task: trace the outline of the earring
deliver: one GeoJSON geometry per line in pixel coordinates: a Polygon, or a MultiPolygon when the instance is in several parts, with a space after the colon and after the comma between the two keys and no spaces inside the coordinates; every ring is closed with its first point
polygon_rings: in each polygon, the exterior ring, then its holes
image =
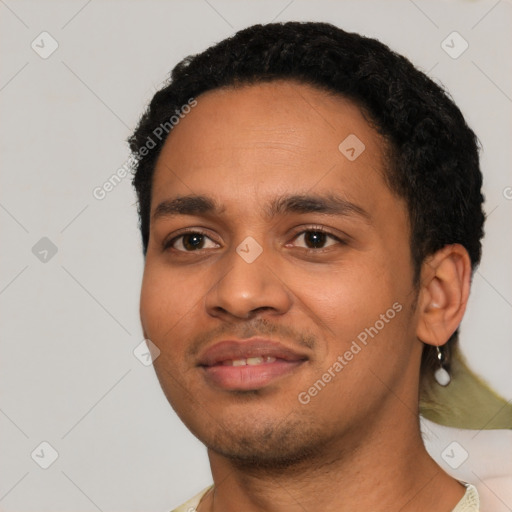
{"type": "Polygon", "coordinates": [[[436,381],[440,385],[444,387],[448,385],[451,381],[451,377],[449,373],[445,367],[445,357],[439,346],[436,346],[437,358],[439,363],[439,367],[435,370],[434,375],[436,381]]]}

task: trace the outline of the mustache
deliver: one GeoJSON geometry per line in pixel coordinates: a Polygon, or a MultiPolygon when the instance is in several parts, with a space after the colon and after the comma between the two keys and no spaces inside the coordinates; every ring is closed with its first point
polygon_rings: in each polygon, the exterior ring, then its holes
{"type": "Polygon", "coordinates": [[[232,339],[242,340],[254,337],[265,337],[275,341],[285,342],[292,339],[294,345],[304,347],[311,350],[316,346],[316,337],[310,333],[299,331],[294,328],[274,323],[262,318],[255,318],[238,324],[223,324],[213,329],[206,332],[202,332],[193,339],[187,351],[187,357],[195,358],[205,346],[208,346],[213,340],[232,339]]]}

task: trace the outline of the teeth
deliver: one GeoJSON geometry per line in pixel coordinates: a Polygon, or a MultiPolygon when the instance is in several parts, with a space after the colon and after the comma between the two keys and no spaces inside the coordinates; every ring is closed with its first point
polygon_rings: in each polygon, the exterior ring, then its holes
{"type": "Polygon", "coordinates": [[[247,365],[258,365],[262,363],[263,363],[264,360],[263,357],[254,357],[250,358],[247,358],[247,365]]]}
{"type": "Polygon", "coordinates": [[[276,358],[271,356],[266,356],[262,357],[251,357],[246,359],[226,360],[221,364],[228,366],[236,366],[255,365],[259,365],[265,363],[272,363],[276,361],[276,358]]]}

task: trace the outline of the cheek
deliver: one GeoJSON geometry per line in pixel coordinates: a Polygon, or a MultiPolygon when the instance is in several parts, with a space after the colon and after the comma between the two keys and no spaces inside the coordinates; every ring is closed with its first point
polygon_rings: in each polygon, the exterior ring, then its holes
{"type": "Polygon", "coordinates": [[[140,305],[140,313],[142,326],[148,338],[156,344],[163,347],[172,340],[173,347],[177,348],[180,344],[179,340],[183,340],[182,330],[188,325],[187,317],[194,314],[194,307],[198,307],[198,302],[204,290],[200,288],[197,275],[194,279],[189,276],[185,279],[175,272],[171,272],[167,269],[159,265],[146,262],[141,290],[140,305]]]}
{"type": "Polygon", "coordinates": [[[197,308],[201,306],[199,289],[193,279],[189,276],[185,279],[182,274],[170,271],[168,267],[146,260],[140,298],[140,311],[141,323],[146,337],[150,339],[160,350],[160,355],[153,361],[153,366],[162,388],[170,404],[175,408],[183,410],[189,407],[190,395],[186,390],[188,386],[184,384],[183,379],[187,369],[184,365],[184,357],[189,341],[196,333],[194,329],[198,312],[197,308]]]}
{"type": "Polygon", "coordinates": [[[344,262],[342,268],[325,268],[314,272],[295,270],[289,273],[286,281],[297,298],[297,302],[312,313],[328,327],[340,334],[338,327],[350,334],[355,329],[364,328],[369,321],[375,321],[380,313],[384,313],[397,299],[398,293],[395,282],[383,268],[359,258],[359,262],[344,262]]]}
{"type": "Polygon", "coordinates": [[[343,355],[350,349],[358,355],[347,354],[350,359],[357,360],[344,373],[350,375],[357,380],[355,373],[367,374],[365,368],[372,365],[390,351],[390,347],[396,348],[407,341],[406,326],[407,321],[405,295],[408,288],[398,281],[388,267],[381,262],[373,261],[359,257],[342,268],[322,270],[314,273],[296,271],[288,273],[288,281],[297,299],[297,307],[304,311],[304,315],[312,320],[321,335],[318,340],[325,340],[317,352],[319,373],[334,363],[339,355],[343,355]]]}

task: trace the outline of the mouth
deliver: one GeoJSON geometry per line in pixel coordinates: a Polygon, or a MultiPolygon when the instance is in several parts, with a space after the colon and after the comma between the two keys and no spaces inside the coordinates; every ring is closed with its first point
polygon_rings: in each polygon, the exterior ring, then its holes
{"type": "Polygon", "coordinates": [[[205,378],[209,384],[225,390],[238,391],[246,391],[260,389],[293,372],[308,360],[307,356],[273,341],[261,339],[253,339],[241,342],[229,340],[218,343],[209,349],[200,357],[198,366],[202,369],[205,378]]]}

